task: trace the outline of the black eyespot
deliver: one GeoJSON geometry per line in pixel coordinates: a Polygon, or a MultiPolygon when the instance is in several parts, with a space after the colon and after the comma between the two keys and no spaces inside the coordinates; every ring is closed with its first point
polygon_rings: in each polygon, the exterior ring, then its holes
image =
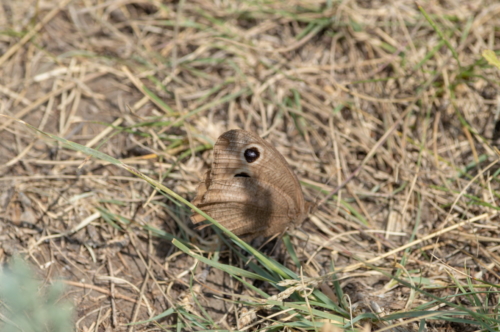
{"type": "Polygon", "coordinates": [[[245,160],[249,163],[251,163],[255,161],[260,157],[260,153],[258,149],[254,147],[251,148],[247,149],[246,149],[244,153],[245,160]]]}
{"type": "Polygon", "coordinates": [[[250,178],[250,177],[247,173],[241,172],[243,173],[239,173],[234,176],[235,177],[243,177],[250,178]]]}

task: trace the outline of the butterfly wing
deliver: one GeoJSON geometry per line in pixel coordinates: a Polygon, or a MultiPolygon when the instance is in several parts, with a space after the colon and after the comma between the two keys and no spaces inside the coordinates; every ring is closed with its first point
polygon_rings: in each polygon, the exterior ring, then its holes
{"type": "MultiPolygon", "coordinates": [[[[260,235],[269,236],[283,231],[292,223],[302,222],[307,215],[306,207],[299,182],[281,154],[268,143],[256,135],[242,130],[232,130],[224,134],[219,138],[214,147],[214,160],[212,169],[206,173],[205,180],[200,185],[193,204],[215,219],[235,234],[248,240],[260,235]],[[249,159],[245,153],[248,149],[252,151],[249,159]]],[[[200,215],[195,213],[192,217],[193,222],[198,223],[206,219],[200,215]]]]}
{"type": "MultiPolygon", "coordinates": [[[[259,235],[269,236],[283,231],[289,223],[291,216],[296,213],[291,198],[281,200],[283,193],[251,178],[239,177],[229,180],[208,180],[200,185],[205,187],[208,181],[211,185],[194,200],[193,204],[209,215],[238,236],[251,239],[259,235]]],[[[195,224],[206,219],[198,214],[193,214],[192,219],[195,224]]]]}

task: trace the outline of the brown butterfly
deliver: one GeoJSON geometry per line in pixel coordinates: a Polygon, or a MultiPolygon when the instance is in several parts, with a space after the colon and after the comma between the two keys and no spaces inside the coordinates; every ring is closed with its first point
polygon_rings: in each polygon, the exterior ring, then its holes
{"type": "MultiPolygon", "coordinates": [[[[205,179],[198,187],[197,194],[192,203],[224,226],[236,235],[247,241],[262,235],[266,237],[300,226],[311,210],[313,204],[305,201],[298,179],[282,155],[271,145],[256,134],[242,130],[230,130],[219,137],[214,147],[214,158],[212,169],[206,172],[205,179]]],[[[206,220],[201,215],[194,213],[190,219],[196,224],[206,220]]]]}

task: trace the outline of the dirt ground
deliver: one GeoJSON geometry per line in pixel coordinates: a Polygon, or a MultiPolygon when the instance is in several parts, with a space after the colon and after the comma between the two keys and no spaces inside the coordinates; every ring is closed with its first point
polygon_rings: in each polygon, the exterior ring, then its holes
{"type": "Polygon", "coordinates": [[[108,161],[93,157],[41,135],[14,119],[20,119],[42,131],[108,154],[155,180],[190,201],[212,160],[211,148],[220,133],[240,127],[260,134],[283,154],[299,178],[307,201],[325,200],[289,238],[302,268],[298,268],[293,254],[279,238],[264,246],[262,252],[301,276],[323,279],[312,287],[346,310],[337,312],[329,307],[306,303],[300,292],[281,301],[297,303],[347,320],[362,317],[353,324],[360,330],[425,331],[476,331],[499,325],[500,239],[498,160],[500,97],[498,93],[500,70],[488,64],[481,55],[484,50],[500,51],[500,4],[495,1],[294,1],[290,2],[188,1],[22,1],[0,1],[0,113],[10,117],[0,117],[0,262],[6,267],[13,256],[22,255],[46,286],[60,279],[66,286],[65,299],[74,305],[74,326],[77,331],[315,330],[290,324],[300,319],[286,310],[262,306],[267,296],[281,296],[285,287],[247,277],[242,280],[194,258],[192,254],[254,273],[249,254],[233,244],[223,244],[210,228],[196,231],[190,220],[190,208],[162,194],[145,181],[108,161]],[[188,255],[171,242],[172,237],[192,245],[188,255]],[[149,323],[127,324],[147,320],[171,309],[174,313],[149,323]],[[255,310],[254,319],[244,318],[244,313],[255,310]],[[363,317],[371,312],[381,319],[363,317]],[[340,268],[334,278],[327,274],[340,268]]]}

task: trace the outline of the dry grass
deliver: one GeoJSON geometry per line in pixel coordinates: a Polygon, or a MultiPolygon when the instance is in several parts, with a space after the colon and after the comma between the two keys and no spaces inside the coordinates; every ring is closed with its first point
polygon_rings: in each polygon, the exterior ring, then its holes
{"type": "Polygon", "coordinates": [[[68,286],[66,298],[75,304],[75,327],[77,331],[224,330],[313,330],[327,319],[358,330],[443,331],[499,331],[500,239],[498,160],[499,72],[480,57],[484,49],[500,50],[500,4],[496,1],[424,1],[420,10],[414,1],[319,1],[245,2],[231,1],[162,3],[158,1],[3,1],[0,14],[0,113],[26,121],[40,130],[103,152],[163,183],[174,192],[190,200],[211,159],[211,146],[220,133],[235,127],[255,131],[273,143],[296,170],[308,199],[324,198],[336,191],[304,224],[303,229],[278,242],[277,250],[263,249],[265,256],[248,261],[257,252],[216,241],[211,229],[196,234],[189,220],[189,208],[163,196],[146,182],[107,160],[92,158],[57,141],[41,140],[23,124],[2,118],[0,128],[0,262],[5,263],[18,252],[26,257],[48,284],[61,277],[68,286]],[[129,326],[124,324],[143,321],[162,313],[166,316],[153,322],[129,326]],[[277,285],[279,279],[297,279],[301,282],[277,285]]]}

